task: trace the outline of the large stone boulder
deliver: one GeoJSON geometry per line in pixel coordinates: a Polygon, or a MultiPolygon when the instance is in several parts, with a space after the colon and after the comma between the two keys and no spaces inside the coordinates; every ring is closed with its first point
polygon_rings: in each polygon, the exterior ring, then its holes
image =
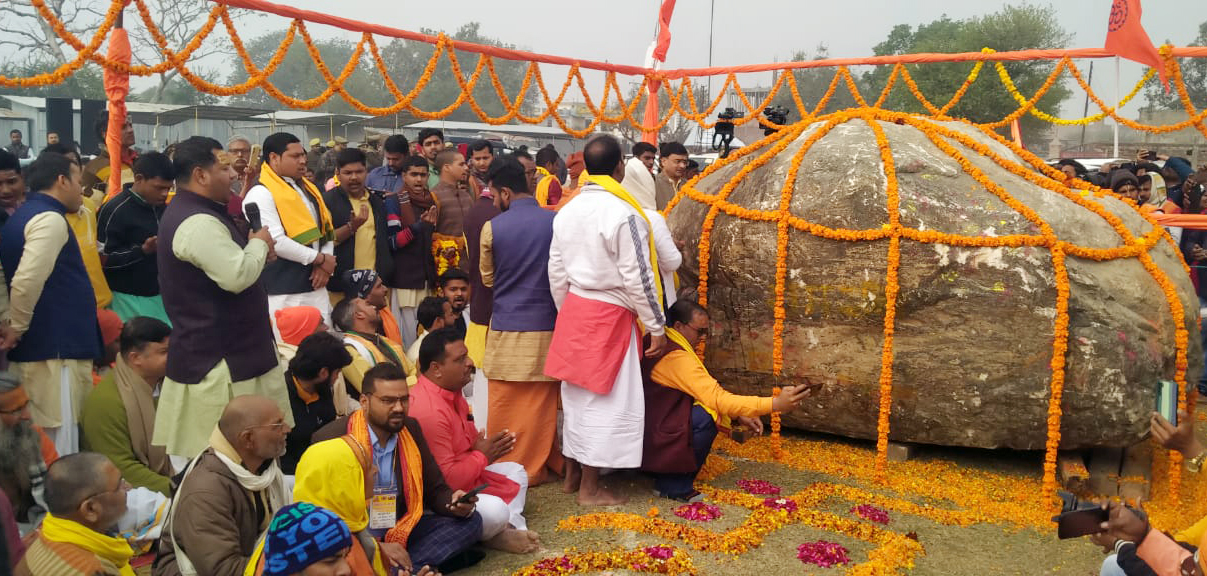
{"type": "MultiPolygon", "coordinates": [[[[1045,444],[1057,293],[1051,256],[1047,247],[972,248],[903,240],[896,314],[890,439],[902,441],[991,448],[1042,449],[1045,444]]],[[[784,416],[785,426],[863,438],[876,438],[888,240],[842,241],[825,239],[794,228],[789,233],[781,384],[792,384],[808,378],[825,386],[796,411],[784,416]]],[[[1071,288],[1067,374],[1063,396],[1062,447],[1124,446],[1145,436],[1159,379],[1171,379],[1175,371],[1175,329],[1165,293],[1136,257],[1096,261],[1067,257],[1071,288]]],[[[707,294],[714,327],[706,351],[706,364],[722,384],[739,393],[767,394],[777,380],[772,373],[777,224],[746,220],[720,212],[710,235],[707,294]]],[[[975,237],[1038,234],[1040,229],[988,191],[915,126],[879,121],[889,141],[900,187],[900,216],[903,226],[975,237]]],[[[855,119],[836,125],[803,155],[789,211],[808,222],[854,230],[879,229],[887,223],[886,180],[874,134],[865,120],[855,119]]],[[[1104,218],[1058,193],[1028,181],[952,139],[945,139],[996,183],[1047,221],[1060,239],[1093,249],[1122,246],[1122,239],[1104,218]]],[[[802,132],[785,150],[742,177],[727,199],[739,207],[776,211],[793,156],[821,125],[819,121],[802,132]]],[[[1187,380],[1192,387],[1203,367],[1197,325],[1199,304],[1178,252],[1164,239],[1148,252],[1175,286],[1189,332],[1187,380]]],[[[676,237],[695,243],[710,206],[685,194],[671,209],[667,220],[676,237]]],[[[764,139],[755,151],[707,173],[693,185],[697,194],[714,195],[773,142],[764,139]]],[[[1137,236],[1148,232],[1152,223],[1116,197],[1085,195],[1115,215],[1137,236]]],[[[937,123],[972,136],[998,156],[1047,179],[1010,149],[968,123],[937,123]]],[[[699,254],[689,249],[679,273],[685,289],[698,286],[699,254]]]]}

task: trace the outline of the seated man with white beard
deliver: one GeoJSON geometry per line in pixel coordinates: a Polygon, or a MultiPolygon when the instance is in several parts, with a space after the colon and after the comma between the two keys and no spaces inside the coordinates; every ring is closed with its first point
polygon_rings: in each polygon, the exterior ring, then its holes
{"type": "Polygon", "coordinates": [[[32,423],[28,396],[15,374],[10,372],[0,372],[0,454],[5,455],[0,460],[0,487],[12,504],[17,521],[22,524],[34,525],[46,511],[43,488],[43,484],[48,466],[59,458],[53,443],[40,428],[32,423]]]}

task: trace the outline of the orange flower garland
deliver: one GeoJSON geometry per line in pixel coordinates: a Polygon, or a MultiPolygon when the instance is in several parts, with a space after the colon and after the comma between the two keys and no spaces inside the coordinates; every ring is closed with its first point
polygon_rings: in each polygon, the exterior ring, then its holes
{"type": "MultiPolygon", "coordinates": [[[[773,103],[785,84],[802,121],[813,119],[824,110],[839,83],[845,84],[859,107],[867,106],[846,66],[837,66],[825,95],[812,110],[806,108],[792,72],[780,74],[758,107],[749,101],[733,73],[728,74],[719,93],[702,111],[696,103],[691,75],[678,76],[679,85],[673,88],[661,71],[651,71],[641,76],[637,96],[626,102],[614,77],[605,82],[605,97],[598,107],[593,103],[576,64],[567,73],[565,88],[576,83],[593,120],[582,130],[571,129],[558,108],[564,100],[565,90],[555,99],[550,98],[536,62],[530,63],[518,92],[512,96],[507,95],[496,73],[493,56],[480,52],[476,70],[467,79],[461,72],[452,40],[438,35],[428,65],[411,91],[405,94],[394,84],[370,34],[364,34],[355,55],[343,69],[347,72],[356,67],[366,42],[373,56],[373,64],[396,102],[384,107],[366,105],[344,89],[351,72],[331,75],[309,39],[302,20],[291,21],[290,32],[264,71],[254,67],[224,5],[215,5],[202,26],[180,51],[171,51],[162,30],[155,23],[144,0],[132,0],[164,58],[154,65],[129,65],[109,59],[98,51],[129,0],[113,0],[91,39],[86,43],[70,32],[43,0],[30,0],[38,15],[57,37],[77,52],[75,58],[48,73],[19,78],[0,77],[0,87],[27,87],[59,84],[89,61],[112,71],[138,76],[158,74],[174,69],[199,91],[222,96],[243,94],[258,86],[287,106],[306,109],[318,107],[337,94],[357,110],[374,116],[407,112],[424,119],[444,118],[465,103],[481,121],[500,125],[515,119],[528,123],[540,123],[550,118],[567,133],[583,138],[602,123],[627,123],[640,131],[658,131],[677,115],[710,130],[715,124],[712,116],[730,92],[737,94],[746,115],[733,122],[739,125],[760,120],[762,108],[773,103]],[[221,19],[239,56],[250,74],[248,80],[237,85],[225,86],[206,81],[188,69],[186,63],[211,34],[221,19]],[[329,86],[318,97],[300,100],[284,94],[268,80],[295,37],[292,32],[299,32],[314,63],[329,86]],[[441,58],[448,58],[460,91],[455,106],[427,112],[414,106],[414,99],[431,81],[432,73],[441,58]],[[649,97],[645,88],[651,80],[662,80],[672,103],[654,126],[646,126],[634,115],[642,100],[649,97]],[[505,109],[502,115],[492,117],[483,110],[472,93],[482,69],[489,75],[494,94],[505,109]],[[546,108],[536,116],[523,115],[522,107],[534,81],[546,108]],[[607,92],[616,91],[616,115],[609,114],[607,92]]],[[[1084,124],[1107,116],[1134,129],[1161,134],[1193,126],[1207,136],[1207,110],[1198,112],[1190,100],[1180,68],[1169,46],[1162,46],[1161,52],[1188,119],[1170,125],[1144,125],[1115,113],[1120,104],[1108,107],[1090,88],[1071,59],[1061,59],[1042,87],[1025,99],[1006,77],[1005,86],[1021,106],[1000,120],[980,125],[989,128],[1004,126],[1027,112],[1047,121],[1063,124],[1084,124]],[[1055,84],[1066,70],[1097,105],[1102,113],[1073,121],[1056,118],[1034,109],[1035,104],[1055,84]]],[[[977,78],[986,61],[979,59],[954,95],[941,109],[930,102],[921,92],[904,64],[896,64],[873,106],[882,105],[899,77],[933,117],[943,120],[977,78]]],[[[1005,69],[998,62],[999,74],[1005,69]]],[[[994,51],[984,49],[986,57],[994,51]]]]}
{"type": "MultiPolygon", "coordinates": [[[[782,424],[781,419],[782,417],[779,411],[773,411],[770,416],[770,436],[773,448],[773,455],[777,461],[783,457],[781,430],[782,424]]],[[[777,386],[773,388],[772,395],[774,398],[778,398],[782,392],[781,387],[777,386]]]]}
{"type": "MultiPolygon", "coordinates": [[[[31,0],[39,19],[77,54],[52,72],[19,78],[0,77],[0,86],[27,87],[60,84],[88,61],[115,72],[143,76],[174,70],[200,91],[227,97],[259,88],[290,107],[309,109],[322,105],[337,94],[360,112],[376,115],[408,112],[425,119],[444,118],[464,104],[486,123],[553,121],[567,133],[582,138],[604,123],[627,123],[642,130],[661,128],[677,114],[707,129],[716,124],[711,119],[730,89],[737,94],[748,115],[734,123],[756,122],[762,107],[772,103],[786,84],[801,119],[825,121],[803,144],[806,149],[836,125],[854,118],[905,123],[918,128],[984,187],[1040,228],[1040,233],[984,238],[905,228],[891,222],[885,228],[865,230],[833,229],[790,215],[783,195],[779,210],[750,210],[727,201],[738,180],[782,151],[808,127],[801,121],[710,167],[706,175],[736,160],[746,164],[715,197],[697,193],[692,182],[671,202],[673,207],[683,196],[709,205],[699,243],[700,299],[706,303],[711,229],[720,213],[752,221],[775,222],[777,235],[774,372],[778,376],[783,368],[784,295],[789,228],[831,240],[856,242],[889,239],[889,269],[902,240],[972,247],[1046,247],[1053,255],[1054,269],[1068,256],[1101,260],[1138,257],[1165,294],[1174,321],[1177,352],[1174,375],[1180,387],[1179,406],[1194,409],[1185,383],[1187,330],[1185,314],[1172,281],[1152,261],[1147,252],[1169,236],[1157,225],[1138,238],[1119,218],[1095,201],[1105,192],[1080,182],[1069,182],[1028,151],[1021,150],[990,130],[1029,114],[1060,124],[1081,124],[1106,116],[1137,130],[1160,134],[1192,127],[1207,135],[1207,110],[1199,111],[1190,99],[1180,65],[1166,45],[1160,51],[1187,119],[1167,125],[1146,125],[1121,116],[1095,94],[1071,59],[1060,59],[1039,89],[1020,101],[1020,107],[998,121],[974,125],[1022,158],[1024,165],[1004,159],[968,135],[915,116],[868,108],[847,67],[837,67],[826,91],[812,110],[806,109],[793,73],[781,74],[757,108],[747,99],[734,73],[728,74],[718,96],[701,110],[689,75],[679,76],[677,85],[656,70],[642,74],[636,98],[625,99],[615,72],[606,73],[603,97],[595,104],[577,64],[571,65],[557,98],[551,97],[536,62],[529,63],[517,94],[507,95],[489,54],[480,53],[472,73],[464,75],[453,41],[442,35],[433,40],[433,52],[416,84],[405,94],[392,80],[372,35],[365,32],[337,76],[327,69],[302,19],[292,20],[283,42],[262,69],[253,63],[224,5],[215,5],[197,33],[178,51],[171,48],[144,0],[132,1],[164,59],[151,65],[126,65],[109,59],[99,51],[129,0],[113,0],[87,43],[71,33],[44,0],[31,0]],[[1110,248],[1088,248],[1059,239],[1043,221],[978,172],[945,139],[963,145],[1026,180],[1065,197],[1102,218],[1119,234],[1121,245],[1110,248]],[[229,87],[206,81],[188,69],[187,63],[222,21],[249,79],[229,87]],[[269,81],[298,37],[327,85],[317,97],[301,99],[283,93],[269,81]],[[1085,118],[1065,120],[1041,113],[1034,105],[1067,72],[1102,112],[1085,118]],[[369,57],[395,102],[381,107],[365,105],[346,90],[346,83],[363,58],[367,45],[369,57]],[[433,111],[418,110],[413,101],[430,83],[442,59],[447,59],[460,92],[453,103],[433,111]],[[672,103],[652,128],[635,117],[651,80],[661,80],[672,103]],[[575,84],[593,120],[582,130],[571,129],[558,109],[575,84]],[[484,71],[505,111],[501,116],[488,116],[473,95],[484,71]],[[844,84],[861,107],[820,117],[840,83],[844,84]],[[524,115],[521,109],[534,83],[544,109],[535,115],[524,115]]],[[[936,119],[944,119],[978,77],[986,60],[978,60],[956,93],[940,108],[929,102],[903,64],[896,65],[874,105],[883,104],[898,78],[936,119]]],[[[1059,400],[1064,374],[1062,364],[1068,323],[1058,315],[1054,329],[1052,389],[1049,398],[1047,457],[1050,461],[1059,442],[1059,400]]],[[[885,322],[885,345],[882,355],[877,444],[886,443],[891,402],[893,304],[888,305],[885,322]]],[[[1181,482],[1177,455],[1171,456],[1170,491],[1176,495],[1181,482]]],[[[1001,65],[995,64],[1007,90],[1018,101],[1021,97],[1001,65]]],[[[1057,275],[1057,291],[1067,290],[1067,280],[1057,275]]],[[[799,162],[793,162],[788,180],[794,181],[799,162]]]]}
{"type": "Polygon", "coordinates": [[[894,161],[888,139],[878,121],[871,117],[864,117],[874,134],[880,152],[882,168],[886,179],[886,198],[889,230],[892,234],[888,250],[885,278],[885,313],[883,323],[883,336],[881,368],[879,379],[879,405],[877,425],[877,473],[883,478],[887,464],[887,452],[889,438],[892,392],[893,341],[895,330],[896,302],[899,290],[900,248],[900,212],[899,187],[894,161]]]}
{"type": "MultiPolygon", "coordinates": [[[[1187,338],[1184,313],[1174,285],[1147,255],[1167,234],[1149,219],[1149,230],[1142,236],[1135,236],[1121,218],[1096,201],[1108,192],[1081,182],[1070,182],[1040,159],[990,131],[979,130],[1020,156],[1024,164],[1004,158],[966,133],[917,116],[863,107],[820,117],[791,159],[776,210],[753,210],[736,205],[727,198],[752,170],[759,168],[804,133],[802,124],[772,135],[711,166],[683,188],[667,207],[667,214],[686,198],[707,205],[697,250],[699,269],[698,297],[702,306],[707,304],[712,229],[720,213],[752,222],[776,222],[777,238],[773,336],[772,375],[778,381],[783,369],[783,338],[786,319],[785,300],[789,227],[823,238],[850,242],[889,239],[885,287],[886,307],[879,387],[876,470],[878,479],[886,478],[888,437],[891,423],[893,343],[901,239],[968,247],[1045,247],[1051,252],[1057,297],[1054,325],[1044,471],[1042,491],[1046,503],[1056,486],[1055,461],[1061,438],[1062,401],[1069,333],[1069,281],[1065,261],[1066,255],[1097,260],[1139,258],[1165,294],[1175,325],[1176,365],[1174,377],[1180,388],[1180,405],[1186,408],[1185,361],[1187,338]],[[1039,230],[1039,234],[975,237],[902,227],[900,222],[898,184],[889,143],[878,123],[890,121],[918,128],[942,152],[956,161],[964,172],[1039,230]],[[867,121],[875,134],[886,179],[886,198],[889,222],[877,229],[856,230],[832,229],[789,214],[789,210],[799,168],[807,151],[836,125],[857,118],[867,121]],[[1083,247],[1061,239],[1042,217],[988,177],[948,140],[959,144],[1025,180],[1064,197],[1101,218],[1118,234],[1121,245],[1108,248],[1083,247]],[[697,182],[734,162],[745,163],[715,194],[704,194],[696,189],[697,182]]],[[[1171,468],[1170,489],[1176,497],[1181,473],[1171,468]]],[[[778,435],[773,433],[772,457],[783,458],[778,435]]]]}
{"type": "Polygon", "coordinates": [[[739,555],[760,546],[767,535],[789,525],[799,524],[840,533],[850,537],[876,544],[877,548],[869,552],[869,560],[850,569],[847,574],[891,574],[902,568],[911,568],[915,558],[925,552],[916,540],[873,524],[814,509],[831,496],[843,496],[842,487],[817,484],[783,500],[792,501],[796,507],[773,507],[765,504],[765,498],[739,492],[702,487],[714,502],[747,508],[751,512],[739,526],[722,533],[679,522],[622,513],[594,513],[568,517],[559,522],[557,529],[575,531],[598,529],[635,532],[678,541],[694,549],[709,552],[739,555]]]}

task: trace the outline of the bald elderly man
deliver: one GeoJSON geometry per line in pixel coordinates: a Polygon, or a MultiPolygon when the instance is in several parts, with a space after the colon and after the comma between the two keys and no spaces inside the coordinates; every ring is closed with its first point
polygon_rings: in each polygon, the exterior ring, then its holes
{"type": "Polygon", "coordinates": [[[259,535],[266,529],[275,512],[287,503],[283,478],[277,459],[285,453],[287,437],[291,429],[278,405],[272,400],[262,396],[246,395],[236,397],[226,406],[209,441],[209,447],[187,468],[169,514],[168,524],[163,531],[153,572],[154,576],[174,576],[189,572],[211,576],[240,576],[253,552],[259,535]]]}
{"type": "Polygon", "coordinates": [[[123,538],[111,535],[116,531],[119,521],[127,510],[127,492],[130,488],[119,471],[106,456],[91,452],[82,452],[62,457],[49,467],[45,487],[49,513],[13,574],[20,576],[61,575],[117,576],[133,573],[128,562],[135,552],[123,538]]]}

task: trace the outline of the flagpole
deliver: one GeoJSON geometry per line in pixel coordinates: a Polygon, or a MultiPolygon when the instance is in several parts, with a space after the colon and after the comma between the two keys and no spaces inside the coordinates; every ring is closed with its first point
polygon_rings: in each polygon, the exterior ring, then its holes
{"type": "MultiPolygon", "coordinates": [[[[1117,55],[1115,58],[1115,95],[1116,109],[1121,97],[1120,90],[1120,59],[1117,55]]],[[[1120,158],[1119,141],[1119,123],[1116,119],[1114,123],[1113,136],[1113,158],[1120,158]]]]}

